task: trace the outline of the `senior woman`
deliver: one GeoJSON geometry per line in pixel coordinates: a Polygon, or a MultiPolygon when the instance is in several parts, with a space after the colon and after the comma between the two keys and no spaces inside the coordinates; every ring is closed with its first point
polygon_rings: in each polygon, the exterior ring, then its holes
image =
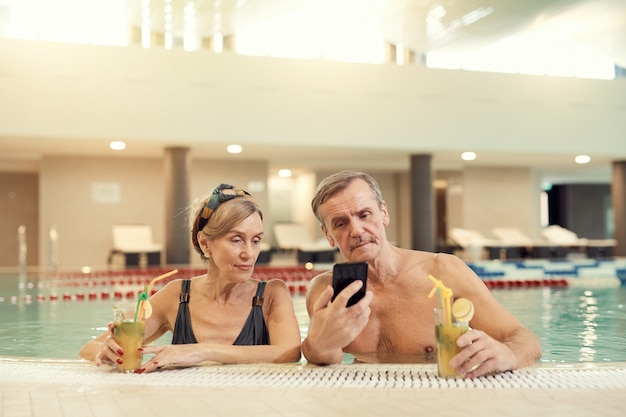
{"type": "MultiPolygon", "coordinates": [[[[173,280],[149,298],[153,313],[145,320],[144,346],[140,350],[145,354],[155,354],[135,372],[150,372],[168,365],[192,366],[206,361],[231,364],[242,363],[268,363],[297,362],[301,356],[300,346],[301,338],[290,293],[282,280],[259,281],[252,278],[255,263],[260,252],[263,233],[263,216],[260,208],[248,192],[228,184],[221,184],[208,196],[199,200],[190,207],[191,240],[195,249],[207,263],[207,273],[187,280],[173,280]],[[163,346],[147,345],[169,331],[173,333],[172,344],[163,346]]],[[[108,324],[110,329],[84,345],[79,354],[82,358],[94,361],[99,366],[104,363],[123,364],[125,353],[112,337],[112,324],[108,324]]]]}

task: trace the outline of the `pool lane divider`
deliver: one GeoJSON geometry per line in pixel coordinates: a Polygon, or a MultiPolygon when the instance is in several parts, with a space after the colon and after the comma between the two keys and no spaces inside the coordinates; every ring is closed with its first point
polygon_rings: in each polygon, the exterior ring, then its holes
{"type": "MultiPolygon", "coordinates": [[[[15,296],[11,296],[9,300],[0,297],[0,303],[8,301],[13,304],[23,301],[27,303],[40,302],[44,302],[48,301],[53,302],[62,301],[66,302],[75,301],[92,301],[132,299],[136,299],[145,287],[127,288],[128,289],[119,288],[112,291],[105,289],[101,291],[97,291],[93,290],[88,292],[81,291],[71,292],[67,290],[61,293],[53,292],[47,295],[43,293],[39,293],[35,296],[28,294],[21,297],[15,296]]],[[[526,280],[497,280],[491,279],[483,281],[488,288],[493,289],[508,289],[538,287],[568,287],[570,284],[568,279],[564,278],[560,279],[526,280]]],[[[305,296],[308,287],[308,283],[300,281],[287,281],[286,283],[292,296],[305,296]]],[[[156,293],[157,289],[152,289],[151,294],[156,293]]]]}
{"type": "MultiPolygon", "coordinates": [[[[9,301],[13,303],[21,302],[70,301],[86,301],[136,299],[149,281],[153,278],[169,271],[163,268],[141,268],[117,271],[98,271],[89,273],[75,272],[62,272],[35,274],[27,277],[30,281],[27,288],[29,292],[40,290],[36,295],[28,294],[16,295],[6,298],[0,297],[0,303],[9,301]],[[80,290],[87,287],[86,291],[80,290]]],[[[559,277],[550,276],[533,278],[525,277],[516,278],[513,270],[511,276],[483,276],[479,273],[479,277],[489,289],[506,289],[540,287],[564,287],[573,286],[614,287],[624,284],[620,277],[609,279],[577,276],[559,277]]],[[[327,264],[318,269],[302,266],[271,267],[256,266],[253,277],[263,281],[279,278],[285,282],[292,296],[304,296],[312,279],[319,274],[331,268],[327,264]]],[[[188,278],[206,273],[205,268],[179,268],[179,273],[160,282],[160,286],[172,280],[188,278]]],[[[152,289],[151,295],[155,293],[157,289],[152,289]]]]}

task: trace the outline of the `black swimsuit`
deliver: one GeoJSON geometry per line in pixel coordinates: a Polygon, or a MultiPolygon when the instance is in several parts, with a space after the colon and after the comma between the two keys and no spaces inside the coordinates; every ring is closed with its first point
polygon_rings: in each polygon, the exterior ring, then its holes
{"type": "MultiPolygon", "coordinates": [[[[251,311],[239,335],[232,345],[265,345],[269,344],[269,339],[267,330],[262,311],[263,297],[266,282],[262,281],[258,283],[256,295],[253,298],[251,311]]],[[[190,286],[191,280],[187,279],[182,282],[179,307],[174,329],[173,333],[172,344],[179,344],[198,343],[192,329],[188,307],[190,286]]]]}

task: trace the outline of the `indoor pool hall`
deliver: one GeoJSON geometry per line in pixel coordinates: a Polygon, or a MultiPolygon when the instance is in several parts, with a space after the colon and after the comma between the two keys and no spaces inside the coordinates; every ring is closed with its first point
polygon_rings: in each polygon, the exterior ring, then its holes
{"type": "Polygon", "coordinates": [[[478,416],[623,417],[626,401],[626,0],[0,0],[0,417],[329,417],[478,416]]]}

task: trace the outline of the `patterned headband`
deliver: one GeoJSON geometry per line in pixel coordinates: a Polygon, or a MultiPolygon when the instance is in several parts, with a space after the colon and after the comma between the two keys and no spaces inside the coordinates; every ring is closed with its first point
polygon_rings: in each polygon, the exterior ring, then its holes
{"type": "Polygon", "coordinates": [[[198,231],[202,230],[207,223],[210,217],[220,204],[235,198],[248,196],[252,198],[252,197],[247,191],[235,187],[229,184],[221,184],[214,189],[210,198],[209,198],[199,214],[198,225],[198,231]],[[234,193],[224,193],[224,190],[234,190],[234,193]]]}

